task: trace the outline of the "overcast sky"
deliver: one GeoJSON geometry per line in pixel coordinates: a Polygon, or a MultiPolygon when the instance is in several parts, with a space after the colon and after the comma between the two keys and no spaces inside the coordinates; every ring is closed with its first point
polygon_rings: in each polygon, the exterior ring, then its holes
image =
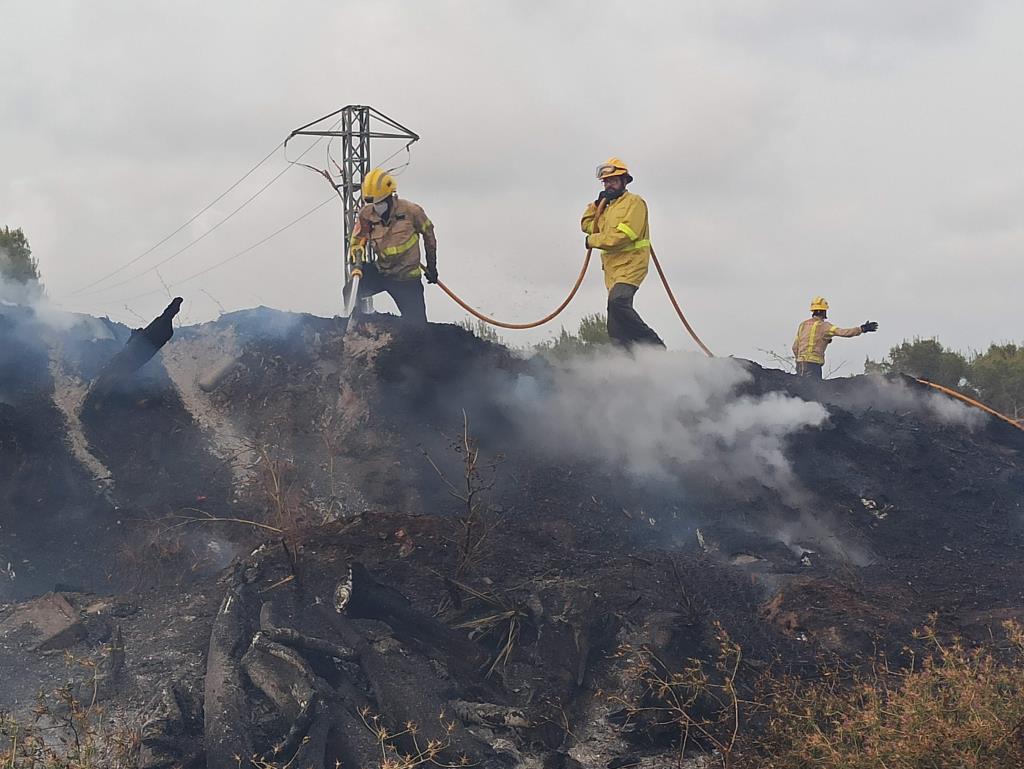
{"type": "MultiPolygon", "coordinates": [[[[540,317],[562,301],[584,256],[578,216],[599,189],[593,167],[612,153],[626,159],[650,211],[652,239],[692,323],[714,352],[764,360],[762,349],[786,350],[813,294],[825,294],[840,326],[879,320],[879,334],[833,344],[829,362],[859,373],[865,354],[876,358],[906,337],[933,336],[957,348],[981,348],[993,340],[1023,342],[1024,199],[1024,3],[977,0],[831,0],[620,2],[460,1],[194,2],[0,0],[4,42],[0,47],[0,222],[26,230],[50,294],[62,307],[137,323],[158,313],[168,301],[160,280],[188,299],[182,315],[188,323],[258,304],[325,315],[341,311],[341,203],[332,203],[256,250],[181,286],[182,279],[253,244],[331,195],[323,178],[295,166],[231,221],[154,272],[146,270],[209,229],[287,165],[281,152],[181,234],[90,292],[72,293],[139,255],[225,190],[296,127],[346,104],[370,104],[422,135],[398,180],[399,194],[421,204],[436,225],[441,278],[479,308],[514,322],[540,317]]],[[[636,298],[639,311],[673,348],[693,349],[653,271],[636,298]]],[[[606,302],[601,273],[595,265],[563,320],[568,327],[606,302]]],[[[437,288],[427,286],[428,312],[435,321],[465,317],[437,288]]],[[[524,345],[557,330],[557,323],[543,332],[502,332],[507,341],[524,345]]],[[[381,160],[401,145],[384,141],[372,151],[381,160]]],[[[322,145],[305,158],[325,165],[322,145]]],[[[292,142],[291,158],[309,145],[292,142]]]]}

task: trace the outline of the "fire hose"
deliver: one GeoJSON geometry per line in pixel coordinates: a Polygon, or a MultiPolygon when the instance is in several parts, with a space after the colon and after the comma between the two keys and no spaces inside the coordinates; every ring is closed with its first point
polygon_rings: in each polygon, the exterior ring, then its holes
{"type": "MultiPolygon", "coordinates": [[[[441,281],[437,281],[438,287],[463,309],[481,321],[497,327],[516,330],[535,328],[549,322],[559,315],[577,294],[590,263],[593,249],[588,247],[582,267],[569,294],[555,310],[537,321],[522,323],[513,323],[499,320],[484,314],[472,307],[441,281]]],[[[686,318],[671,288],[664,271],[652,245],[651,255],[658,273],[671,303],[674,309],[690,336],[708,357],[715,357],[698,336],[686,318]]],[[[604,209],[606,201],[601,199],[595,215],[595,220],[600,216],[604,209]]]]}
{"type": "Polygon", "coordinates": [[[954,390],[918,377],[915,381],[933,388],[981,410],[1006,422],[1019,429],[1024,430],[1024,424],[1005,415],[980,402],[954,390]]]}
{"type": "MultiPolygon", "coordinates": [[[[588,248],[579,273],[568,295],[554,310],[538,320],[524,323],[515,323],[500,320],[480,312],[467,303],[442,281],[437,280],[436,285],[464,310],[483,322],[498,327],[513,330],[521,330],[539,327],[556,318],[569,304],[577,294],[590,264],[593,248],[588,248]]],[[[708,357],[715,357],[698,336],[686,318],[672,290],[655,251],[651,245],[651,255],[664,288],[675,311],[690,336],[708,357]]],[[[344,313],[349,316],[356,305],[362,270],[357,266],[352,269],[350,276],[351,283],[344,313]]],[[[596,211],[595,220],[601,215],[606,204],[606,200],[601,200],[596,211]]]]}
{"type": "MultiPolygon", "coordinates": [[[[555,310],[539,320],[527,323],[511,323],[495,319],[480,312],[469,305],[439,279],[436,284],[454,301],[466,311],[483,322],[502,328],[513,329],[527,329],[537,327],[550,321],[560,314],[576,295],[590,263],[592,250],[588,248],[585,259],[579,274],[568,296],[555,310]]],[[[671,303],[674,309],[690,336],[708,357],[715,357],[698,336],[686,318],[673,292],[653,247],[651,245],[651,255],[658,273],[671,303]]]]}
{"type": "MultiPolygon", "coordinates": [[[[549,322],[559,315],[568,305],[578,292],[590,263],[593,248],[588,247],[583,264],[571,290],[567,296],[557,308],[547,315],[536,321],[524,323],[513,323],[499,320],[484,314],[478,311],[463,300],[443,282],[438,279],[437,283],[438,287],[463,309],[478,319],[488,324],[502,328],[517,330],[536,328],[549,322]]],[[[606,202],[603,198],[598,205],[594,219],[600,216],[606,206],[606,202]]]]}

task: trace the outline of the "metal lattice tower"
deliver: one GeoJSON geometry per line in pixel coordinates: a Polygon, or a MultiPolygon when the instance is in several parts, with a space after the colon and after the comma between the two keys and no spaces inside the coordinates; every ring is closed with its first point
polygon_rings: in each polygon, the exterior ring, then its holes
{"type": "MultiPolygon", "coordinates": [[[[323,137],[337,137],[341,140],[342,156],[340,165],[341,181],[336,183],[331,177],[329,169],[323,174],[329,179],[342,200],[344,211],[344,231],[343,252],[346,256],[353,231],[357,214],[363,204],[361,190],[364,176],[371,170],[371,144],[374,139],[400,139],[406,141],[406,148],[419,139],[418,135],[372,107],[361,105],[348,105],[292,131],[289,138],[299,135],[323,137]],[[327,121],[331,121],[325,129],[321,127],[327,121]]],[[[366,299],[362,308],[364,312],[372,312],[372,300],[366,299]]],[[[347,279],[350,267],[349,260],[344,258],[347,279]]]]}

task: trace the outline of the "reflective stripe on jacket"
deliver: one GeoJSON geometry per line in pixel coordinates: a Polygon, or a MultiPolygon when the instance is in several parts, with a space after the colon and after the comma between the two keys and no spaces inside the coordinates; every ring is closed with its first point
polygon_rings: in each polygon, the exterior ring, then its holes
{"type": "Polygon", "coordinates": [[[402,280],[419,279],[422,273],[420,265],[421,261],[420,236],[424,242],[427,254],[432,258],[436,255],[436,240],[432,223],[419,205],[396,197],[393,201],[388,222],[384,223],[371,204],[364,205],[358,213],[351,241],[351,246],[365,246],[369,242],[376,254],[377,269],[384,276],[402,280]]]}
{"type": "Polygon", "coordinates": [[[650,242],[647,205],[641,197],[629,192],[625,192],[608,205],[595,225],[597,206],[593,203],[589,204],[582,217],[581,228],[588,236],[588,245],[601,251],[606,286],[609,290],[618,282],[640,287],[648,271],[650,256],[650,242]]]}
{"type": "Polygon", "coordinates": [[[800,324],[798,328],[796,338],[793,344],[793,351],[797,362],[805,362],[819,364],[824,364],[825,350],[834,337],[855,337],[863,333],[860,327],[842,328],[834,325],[825,318],[811,317],[800,324]]]}

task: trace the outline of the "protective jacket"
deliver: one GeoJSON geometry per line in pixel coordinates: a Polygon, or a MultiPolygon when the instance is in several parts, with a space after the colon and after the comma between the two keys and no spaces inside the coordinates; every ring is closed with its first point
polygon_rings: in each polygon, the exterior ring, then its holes
{"type": "Polygon", "coordinates": [[[432,224],[420,205],[396,197],[391,204],[389,219],[385,223],[370,204],[364,205],[358,213],[350,245],[354,247],[365,247],[369,243],[377,255],[376,266],[381,276],[401,280],[418,280],[422,274],[420,240],[421,235],[425,245],[427,265],[436,265],[436,240],[432,224]]]}
{"type": "Polygon", "coordinates": [[[609,204],[597,219],[597,204],[591,203],[584,212],[581,223],[582,230],[588,234],[587,246],[601,250],[606,287],[610,290],[617,282],[639,287],[647,274],[650,260],[650,247],[647,205],[641,197],[629,192],[625,192],[609,204]]]}
{"type": "Polygon", "coordinates": [[[854,337],[863,334],[861,327],[843,328],[834,325],[825,318],[811,316],[799,325],[794,343],[792,348],[797,362],[824,364],[825,350],[834,337],[854,337]]]}

